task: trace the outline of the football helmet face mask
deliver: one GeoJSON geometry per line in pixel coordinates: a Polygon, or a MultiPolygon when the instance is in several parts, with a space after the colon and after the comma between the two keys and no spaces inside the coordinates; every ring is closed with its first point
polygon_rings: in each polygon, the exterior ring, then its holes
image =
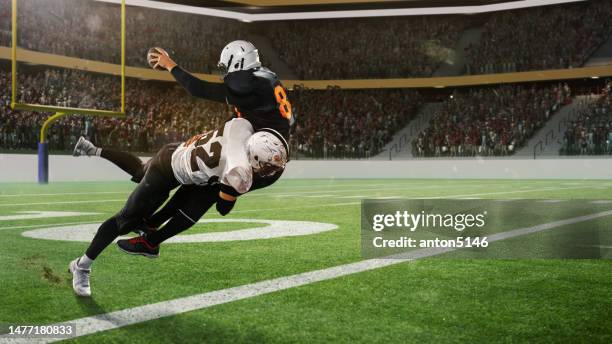
{"type": "Polygon", "coordinates": [[[253,134],[247,142],[247,154],[254,173],[262,177],[269,177],[284,169],[288,159],[288,153],[285,145],[280,139],[270,132],[261,131],[253,134]]]}
{"type": "Polygon", "coordinates": [[[258,51],[252,43],[242,40],[237,40],[231,42],[224,47],[221,53],[218,66],[223,76],[236,71],[245,70],[261,67],[258,51]]]}

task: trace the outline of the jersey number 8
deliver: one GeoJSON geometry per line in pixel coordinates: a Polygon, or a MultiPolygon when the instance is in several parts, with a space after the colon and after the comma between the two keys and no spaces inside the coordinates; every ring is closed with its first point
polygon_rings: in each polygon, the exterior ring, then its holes
{"type": "Polygon", "coordinates": [[[274,88],[274,92],[276,99],[276,100],[279,105],[279,110],[282,116],[287,119],[290,119],[292,115],[292,110],[291,105],[287,98],[286,93],[283,87],[279,85],[274,88]]]}

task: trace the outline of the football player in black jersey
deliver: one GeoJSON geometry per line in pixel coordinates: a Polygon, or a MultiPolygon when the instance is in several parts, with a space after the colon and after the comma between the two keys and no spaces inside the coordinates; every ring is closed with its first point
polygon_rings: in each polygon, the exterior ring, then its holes
{"type": "Polygon", "coordinates": [[[292,118],[292,110],[285,89],[275,73],[262,66],[259,58],[258,51],[252,43],[241,40],[236,40],[228,44],[223,48],[218,65],[222,73],[223,83],[214,83],[201,80],[184,70],[173,61],[165,50],[161,48],[155,48],[156,52],[148,52],[148,62],[155,69],[163,68],[170,72],[179,84],[183,86],[191,95],[213,101],[226,103],[234,107],[235,115],[249,120],[256,131],[262,128],[271,128],[282,134],[287,142],[289,137],[290,122],[292,118]]]}
{"type": "MultiPolygon", "coordinates": [[[[205,173],[197,179],[203,179],[202,183],[184,179],[201,170],[192,170],[196,161],[203,158],[198,154],[188,154],[192,151],[198,153],[200,139],[186,142],[182,145],[166,145],[152,160],[145,172],[142,180],[130,196],[122,210],[102,224],[84,255],[72,261],[69,265],[69,271],[73,276],[73,289],[80,296],[91,296],[89,277],[91,265],[96,257],[118,236],[133,230],[142,224],[143,220],[151,217],[156,210],[167,198],[170,191],[182,184],[208,184],[216,178],[221,181],[219,189],[214,199],[219,210],[220,203],[224,209],[230,209],[238,196],[250,189],[252,180],[246,180],[241,184],[232,185],[231,181],[241,182],[239,177],[249,177],[250,171],[244,175],[246,166],[251,166],[256,173],[266,173],[265,166],[283,166],[288,160],[288,151],[287,141],[292,116],[291,109],[285,90],[275,74],[261,66],[257,50],[251,43],[244,41],[235,41],[230,43],[223,49],[218,65],[223,71],[223,85],[202,81],[180,68],[163,49],[155,48],[157,52],[149,52],[147,57],[150,65],[154,68],[163,68],[171,72],[175,79],[193,95],[214,101],[223,102],[233,105],[238,118],[228,122],[234,122],[237,129],[223,135],[223,139],[229,142],[239,141],[250,135],[256,138],[257,145],[251,145],[247,154],[241,153],[246,161],[241,162],[241,167],[230,171],[240,174],[231,176],[205,173]],[[257,150],[273,144],[279,147],[284,142],[285,148],[277,150],[285,152],[283,157],[275,150],[265,149],[258,153],[257,150]],[[270,150],[276,160],[273,165],[268,161],[257,160],[270,150]],[[185,159],[176,152],[186,156],[191,155],[191,168],[180,163],[185,159]]],[[[142,249],[143,239],[135,239],[140,241],[124,250],[137,253],[142,249]]],[[[213,204],[209,202],[202,214],[213,204]]],[[[197,162],[199,168],[208,164],[205,160],[202,166],[197,162]]],[[[206,152],[217,158],[215,152],[206,152]]],[[[232,145],[233,149],[242,150],[232,145]]],[[[148,250],[154,247],[143,247],[148,250]]]]}

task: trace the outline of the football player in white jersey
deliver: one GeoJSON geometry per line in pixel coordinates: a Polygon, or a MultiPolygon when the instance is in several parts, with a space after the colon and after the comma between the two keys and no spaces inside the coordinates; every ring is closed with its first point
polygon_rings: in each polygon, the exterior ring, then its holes
{"type": "MultiPolygon", "coordinates": [[[[211,201],[199,217],[215,202],[220,214],[225,215],[233,208],[237,197],[253,188],[253,181],[259,179],[272,176],[282,172],[288,159],[289,148],[282,135],[272,129],[264,128],[255,133],[248,119],[236,118],[225,123],[223,127],[208,134],[198,135],[183,143],[166,145],[145,165],[143,177],[121,210],[102,224],[84,254],[70,263],[69,270],[73,275],[73,289],[79,296],[91,296],[89,277],[92,263],[104,249],[118,237],[145,226],[146,222],[167,199],[171,190],[179,186],[209,186],[207,190],[199,190],[211,201]]],[[[158,244],[171,236],[178,234],[176,226],[164,231],[165,227],[160,230],[145,236],[123,241],[124,245],[119,245],[125,252],[155,257],[159,251],[158,244]]],[[[186,229],[196,221],[187,216],[192,221],[186,229]]]]}

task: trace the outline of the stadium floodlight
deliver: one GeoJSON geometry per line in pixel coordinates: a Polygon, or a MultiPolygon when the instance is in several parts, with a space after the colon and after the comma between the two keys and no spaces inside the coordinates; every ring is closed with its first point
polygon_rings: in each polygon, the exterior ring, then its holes
{"type": "Polygon", "coordinates": [[[77,108],[37,104],[19,103],[17,100],[17,78],[18,74],[17,65],[17,54],[18,50],[17,45],[17,0],[12,0],[12,21],[11,34],[12,38],[11,55],[11,108],[14,110],[23,110],[39,112],[54,112],[55,114],[46,119],[41,128],[40,133],[40,141],[38,144],[38,182],[42,184],[48,183],[48,170],[49,152],[47,138],[47,132],[51,124],[58,119],[66,115],[75,114],[97,116],[125,117],[125,71],[126,17],[125,0],[120,0],[121,22],[120,26],[121,34],[121,94],[121,106],[120,111],[116,111],[97,109],[77,108]]]}

